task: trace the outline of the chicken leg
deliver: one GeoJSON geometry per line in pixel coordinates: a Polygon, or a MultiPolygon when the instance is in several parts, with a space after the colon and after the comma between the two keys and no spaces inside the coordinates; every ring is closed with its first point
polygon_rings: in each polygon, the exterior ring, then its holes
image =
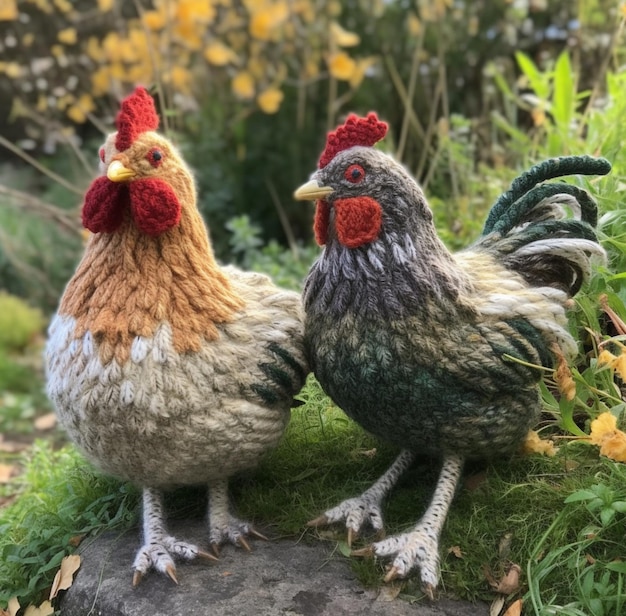
{"type": "Polygon", "coordinates": [[[265,536],[253,529],[248,522],[243,521],[232,515],[229,508],[228,491],[228,480],[222,479],[211,483],[209,487],[209,534],[211,547],[215,554],[219,555],[219,546],[226,541],[242,547],[248,551],[252,551],[246,538],[249,534],[264,540],[268,540],[265,536]]]}
{"type": "Polygon", "coordinates": [[[369,523],[375,532],[383,531],[383,520],[381,510],[382,501],[395,485],[402,474],[411,464],[415,458],[415,454],[408,450],[403,450],[383,475],[369,488],[358,497],[348,499],[306,524],[312,528],[345,520],[348,531],[347,543],[350,547],[352,542],[357,536],[364,524],[369,523]]]}
{"type": "Polygon", "coordinates": [[[379,557],[396,556],[385,578],[386,583],[405,576],[415,567],[419,567],[422,589],[429,598],[433,600],[439,577],[439,538],[449,510],[463,466],[463,457],[456,455],[449,455],[444,458],[443,464],[431,503],[419,522],[410,532],[390,537],[371,546],[357,555],[372,554],[379,557]]]}
{"type": "Polygon", "coordinates": [[[162,496],[160,491],[146,487],[143,491],[143,525],[144,543],[137,553],[133,566],[135,572],[133,578],[133,586],[137,586],[147,571],[152,567],[163,573],[167,574],[174,582],[178,583],[175,573],[176,569],[172,555],[189,560],[199,557],[211,560],[217,560],[214,556],[199,549],[196,545],[177,540],[168,533],[165,525],[162,496]]]}

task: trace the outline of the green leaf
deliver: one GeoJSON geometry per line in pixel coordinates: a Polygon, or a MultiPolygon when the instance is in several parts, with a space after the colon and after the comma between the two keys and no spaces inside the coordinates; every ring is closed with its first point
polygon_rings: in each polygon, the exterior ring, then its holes
{"type": "Polygon", "coordinates": [[[534,91],[538,98],[544,101],[547,101],[549,96],[549,89],[548,80],[546,76],[540,72],[538,68],[529,56],[520,51],[516,51],[515,57],[519,67],[522,72],[527,79],[530,86],[534,91]]]}
{"type": "Polygon", "coordinates": [[[575,492],[567,497],[564,502],[567,503],[576,502],[595,499],[597,496],[595,492],[591,490],[583,489],[575,492]]]}
{"type": "Polygon", "coordinates": [[[620,573],[626,574],[626,562],[610,562],[612,563],[607,563],[605,566],[608,570],[620,573]]]}
{"type": "Polygon", "coordinates": [[[559,56],[556,62],[554,72],[554,87],[552,111],[555,122],[558,128],[564,133],[569,130],[570,124],[573,118],[575,93],[575,83],[572,74],[572,69],[568,54],[565,50],[559,56]]]}
{"type": "Polygon", "coordinates": [[[608,525],[613,519],[615,515],[616,511],[612,508],[605,508],[600,511],[600,518],[604,526],[608,526],[608,525]]]}

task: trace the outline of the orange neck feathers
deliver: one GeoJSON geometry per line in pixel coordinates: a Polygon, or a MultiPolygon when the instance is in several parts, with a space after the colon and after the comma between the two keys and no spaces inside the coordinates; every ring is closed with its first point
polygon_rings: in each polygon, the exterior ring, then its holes
{"type": "Polygon", "coordinates": [[[98,233],[91,237],[82,260],[67,287],[59,308],[59,313],[76,318],[75,337],[80,338],[89,330],[100,347],[100,358],[106,365],[113,357],[121,364],[128,360],[132,343],[136,336],[151,337],[161,323],[166,322],[171,326],[173,347],[179,353],[198,351],[203,340],[215,340],[218,336],[217,324],[231,321],[244,302],[236,293],[214,259],[203,222],[194,205],[194,195],[179,194],[185,206],[179,225],[156,237],[147,236],[136,229],[128,213],[117,233],[98,233]]]}

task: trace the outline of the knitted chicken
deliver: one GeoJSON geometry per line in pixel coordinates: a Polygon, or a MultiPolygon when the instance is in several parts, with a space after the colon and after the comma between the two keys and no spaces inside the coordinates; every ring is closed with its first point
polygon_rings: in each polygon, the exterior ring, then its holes
{"type": "Polygon", "coordinates": [[[603,159],[568,157],[548,160],[518,178],[492,208],[481,238],[470,248],[452,255],[437,237],[432,213],[420,188],[402,166],[372,146],[384,137],[387,127],[372,112],[365,118],[351,117],[329,137],[313,178],[294,193],[298,200],[317,200],[314,229],[323,251],[309,273],[304,289],[305,337],[313,371],[327,394],[367,431],[402,448],[402,452],[380,479],[360,496],[345,501],[308,524],[313,526],[345,521],[349,544],[366,523],[382,531],[381,501],[418,453],[442,456],[443,465],[431,503],[413,530],[377,542],[356,554],[394,557],[385,581],[400,577],[419,567],[423,590],[432,598],[439,579],[439,537],[466,458],[483,458],[516,450],[541,411],[538,385],[542,371],[532,366],[552,366],[556,352],[575,353],[577,346],[567,330],[565,309],[590,271],[590,258],[605,256],[594,232],[598,209],[586,191],[566,183],[538,183],[568,174],[607,174],[611,166],[603,159]]]}
{"type": "Polygon", "coordinates": [[[226,540],[250,549],[245,536],[258,533],[230,512],[227,491],[228,478],[236,472],[256,466],[263,454],[277,444],[289,419],[291,404],[308,371],[303,348],[303,317],[299,294],[276,288],[266,276],[220,266],[215,261],[205,227],[197,209],[193,176],[171,143],[155,132],[159,122],[152,99],[145,89],[139,88],[122,103],[116,120],[117,132],[109,135],[100,151],[102,176],[95,180],[86,194],[82,215],[83,225],[92,232],[81,261],[66,288],[50,327],[46,352],[48,391],[63,427],[89,460],[106,472],[143,487],[143,543],[134,561],[134,585],[152,567],[175,578],[174,558],[214,557],[195,546],[170,536],[165,526],[161,491],[178,485],[208,484],[209,541],[215,551],[226,540]]]}

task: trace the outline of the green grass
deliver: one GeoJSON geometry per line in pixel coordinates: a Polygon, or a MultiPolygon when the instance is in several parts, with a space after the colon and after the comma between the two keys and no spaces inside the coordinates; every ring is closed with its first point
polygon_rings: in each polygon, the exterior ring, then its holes
{"type": "MultiPolygon", "coordinates": [[[[441,594],[473,600],[494,598],[483,571],[488,568],[497,579],[511,561],[523,568],[521,595],[525,594],[528,607],[537,602],[538,609],[527,613],[550,614],[549,606],[581,605],[584,614],[620,614],[618,586],[626,572],[618,558],[625,556],[621,543],[626,533],[626,517],[618,511],[606,526],[599,522],[599,513],[591,510],[585,500],[564,503],[570,495],[600,483],[612,490],[610,498],[621,499],[626,489],[626,467],[598,457],[596,448],[581,444],[565,445],[554,459],[536,455],[469,466],[448,518],[442,538],[441,594]],[[581,602],[581,595],[602,603],[590,612],[581,602]],[[461,548],[462,558],[446,553],[453,545],[461,548]],[[585,594],[582,589],[592,575],[595,585],[585,594]],[[511,543],[504,553],[499,546],[507,536],[511,543]]],[[[231,488],[237,513],[270,530],[273,536],[286,536],[312,542],[324,540],[335,553],[347,555],[344,528],[306,529],[306,522],[345,498],[356,495],[373,483],[397,452],[376,442],[332,405],[312,378],[300,395],[306,404],[296,408],[282,444],[268,455],[258,470],[233,480],[231,488]]],[[[139,495],[135,488],[95,473],[71,446],[55,453],[46,443],[38,443],[29,457],[25,474],[19,478],[22,495],[14,504],[0,511],[0,580],[0,607],[16,594],[23,605],[37,601],[48,586],[62,557],[73,550],[69,540],[81,534],[90,537],[107,528],[129,529],[138,523],[139,495]]],[[[407,529],[417,521],[430,499],[438,470],[438,463],[424,458],[408,471],[385,505],[385,523],[388,534],[407,529]]],[[[361,582],[370,587],[381,585],[384,563],[350,557],[351,566],[361,582]]],[[[203,505],[189,503],[190,498],[202,503],[202,493],[182,490],[168,500],[170,515],[185,516],[203,505]]],[[[402,583],[402,595],[409,600],[422,597],[416,577],[402,583]]],[[[370,537],[366,534],[356,545],[365,545],[370,537]]]]}

